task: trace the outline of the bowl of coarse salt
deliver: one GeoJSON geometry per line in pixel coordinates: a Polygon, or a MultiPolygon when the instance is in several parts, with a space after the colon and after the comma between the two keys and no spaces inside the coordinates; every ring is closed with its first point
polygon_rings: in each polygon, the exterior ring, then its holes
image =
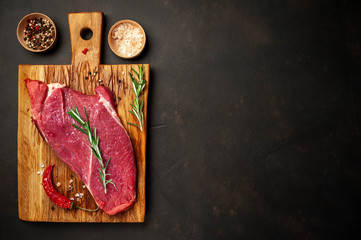
{"type": "Polygon", "coordinates": [[[144,30],[141,25],[134,21],[126,19],[119,21],[112,26],[109,32],[108,37],[108,43],[112,51],[118,56],[125,59],[131,59],[137,57],[143,50],[145,46],[146,40],[146,35],[144,30]]]}

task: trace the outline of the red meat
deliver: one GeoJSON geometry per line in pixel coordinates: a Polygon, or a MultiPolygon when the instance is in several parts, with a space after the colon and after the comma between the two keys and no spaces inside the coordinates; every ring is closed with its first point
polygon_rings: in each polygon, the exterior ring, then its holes
{"type": "Polygon", "coordinates": [[[134,152],[130,139],[119,118],[115,110],[115,104],[111,93],[108,88],[101,86],[95,88],[96,95],[86,95],[68,88],[60,84],[46,84],[40,81],[25,79],[30,98],[33,117],[33,120],[41,134],[55,152],[59,158],[67,164],[80,178],[88,188],[99,207],[110,216],[126,210],[134,203],[136,196],[136,168],[134,152]],[[99,144],[104,160],[111,158],[106,174],[110,174],[107,179],[112,178],[116,188],[112,184],[108,184],[106,195],[98,178],[100,165],[98,161],[91,151],[91,147],[86,135],[73,127],[72,124],[78,124],[72,117],[67,114],[71,107],[73,110],[76,105],[79,110],[81,116],[85,121],[84,106],[88,115],[90,124],[92,128],[96,127],[100,140],[99,144]]]}

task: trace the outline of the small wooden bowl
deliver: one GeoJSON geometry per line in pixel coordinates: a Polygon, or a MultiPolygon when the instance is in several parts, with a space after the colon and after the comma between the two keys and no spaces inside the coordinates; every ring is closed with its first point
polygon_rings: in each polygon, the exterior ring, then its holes
{"type": "Polygon", "coordinates": [[[18,23],[17,30],[17,36],[18,40],[23,47],[28,50],[32,52],[43,52],[48,50],[52,48],[54,45],[57,39],[57,32],[56,27],[53,21],[47,16],[41,13],[31,13],[20,19],[22,20],[18,23]],[[24,39],[25,35],[24,34],[24,30],[27,24],[27,21],[35,18],[39,18],[38,19],[42,18],[48,20],[54,27],[54,40],[47,48],[41,49],[35,49],[28,47],[24,39]]]}
{"type": "Polygon", "coordinates": [[[141,26],[141,25],[136,22],[132,20],[124,19],[126,20],[121,20],[117,22],[113,25],[109,31],[108,38],[108,43],[112,51],[118,56],[125,59],[131,59],[136,57],[140,55],[140,54],[143,50],[145,46],[146,40],[146,35],[144,30],[141,26]],[[138,27],[143,35],[142,44],[140,49],[134,54],[130,56],[123,55],[123,54],[118,51],[119,46],[117,46],[116,41],[116,39],[113,39],[112,36],[113,31],[122,23],[127,23],[131,24],[136,27],[138,27]]]}

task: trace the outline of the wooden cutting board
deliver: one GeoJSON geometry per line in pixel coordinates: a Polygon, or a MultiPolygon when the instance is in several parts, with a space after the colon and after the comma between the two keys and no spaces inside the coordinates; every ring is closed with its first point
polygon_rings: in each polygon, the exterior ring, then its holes
{"type": "Polygon", "coordinates": [[[126,122],[136,123],[136,118],[127,111],[131,109],[130,104],[134,97],[129,73],[132,67],[138,71],[138,65],[106,65],[100,64],[103,13],[99,12],[93,13],[72,13],[68,14],[72,53],[72,65],[19,65],[18,86],[18,199],[19,219],[29,221],[64,222],[143,222],[145,214],[145,179],[146,153],[147,111],[149,80],[149,64],[142,64],[145,68],[145,79],[147,83],[143,93],[144,99],[144,127],[143,132],[126,122]],[[61,83],[75,90],[88,94],[94,94],[94,87],[103,84],[111,89],[114,95],[117,106],[117,111],[123,125],[130,136],[135,151],[137,166],[137,197],[134,206],[126,212],[110,216],[99,210],[95,212],[88,212],[77,209],[71,210],[65,210],[55,205],[47,196],[41,184],[42,176],[37,173],[42,171],[42,163],[45,168],[51,164],[55,164],[53,172],[53,184],[61,183],[57,189],[62,194],[69,198],[73,197],[75,205],[94,210],[97,206],[88,190],[83,188],[83,184],[73,171],[56,156],[54,152],[42,138],[31,119],[30,99],[24,82],[25,78],[43,81],[47,83],[61,83]],[[90,40],[83,40],[80,34],[84,29],[92,29],[93,35],[90,40]],[[83,198],[76,198],[75,193],[84,193],[83,198]],[[81,53],[85,47],[90,50],[85,54],[81,53]],[[69,184],[74,188],[68,192],[69,184]]]}

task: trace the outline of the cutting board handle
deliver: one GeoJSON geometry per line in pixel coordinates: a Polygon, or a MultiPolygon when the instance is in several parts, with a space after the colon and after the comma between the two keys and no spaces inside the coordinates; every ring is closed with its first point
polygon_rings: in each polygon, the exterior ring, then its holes
{"type": "Polygon", "coordinates": [[[101,43],[102,36],[103,18],[103,12],[82,12],[80,13],[69,13],[68,16],[71,43],[72,55],[72,60],[73,70],[76,69],[80,70],[84,68],[84,64],[89,66],[86,67],[92,70],[96,69],[100,63],[101,43]],[[90,29],[92,33],[92,37],[88,40],[82,38],[83,32],[89,32],[90,29]]]}

